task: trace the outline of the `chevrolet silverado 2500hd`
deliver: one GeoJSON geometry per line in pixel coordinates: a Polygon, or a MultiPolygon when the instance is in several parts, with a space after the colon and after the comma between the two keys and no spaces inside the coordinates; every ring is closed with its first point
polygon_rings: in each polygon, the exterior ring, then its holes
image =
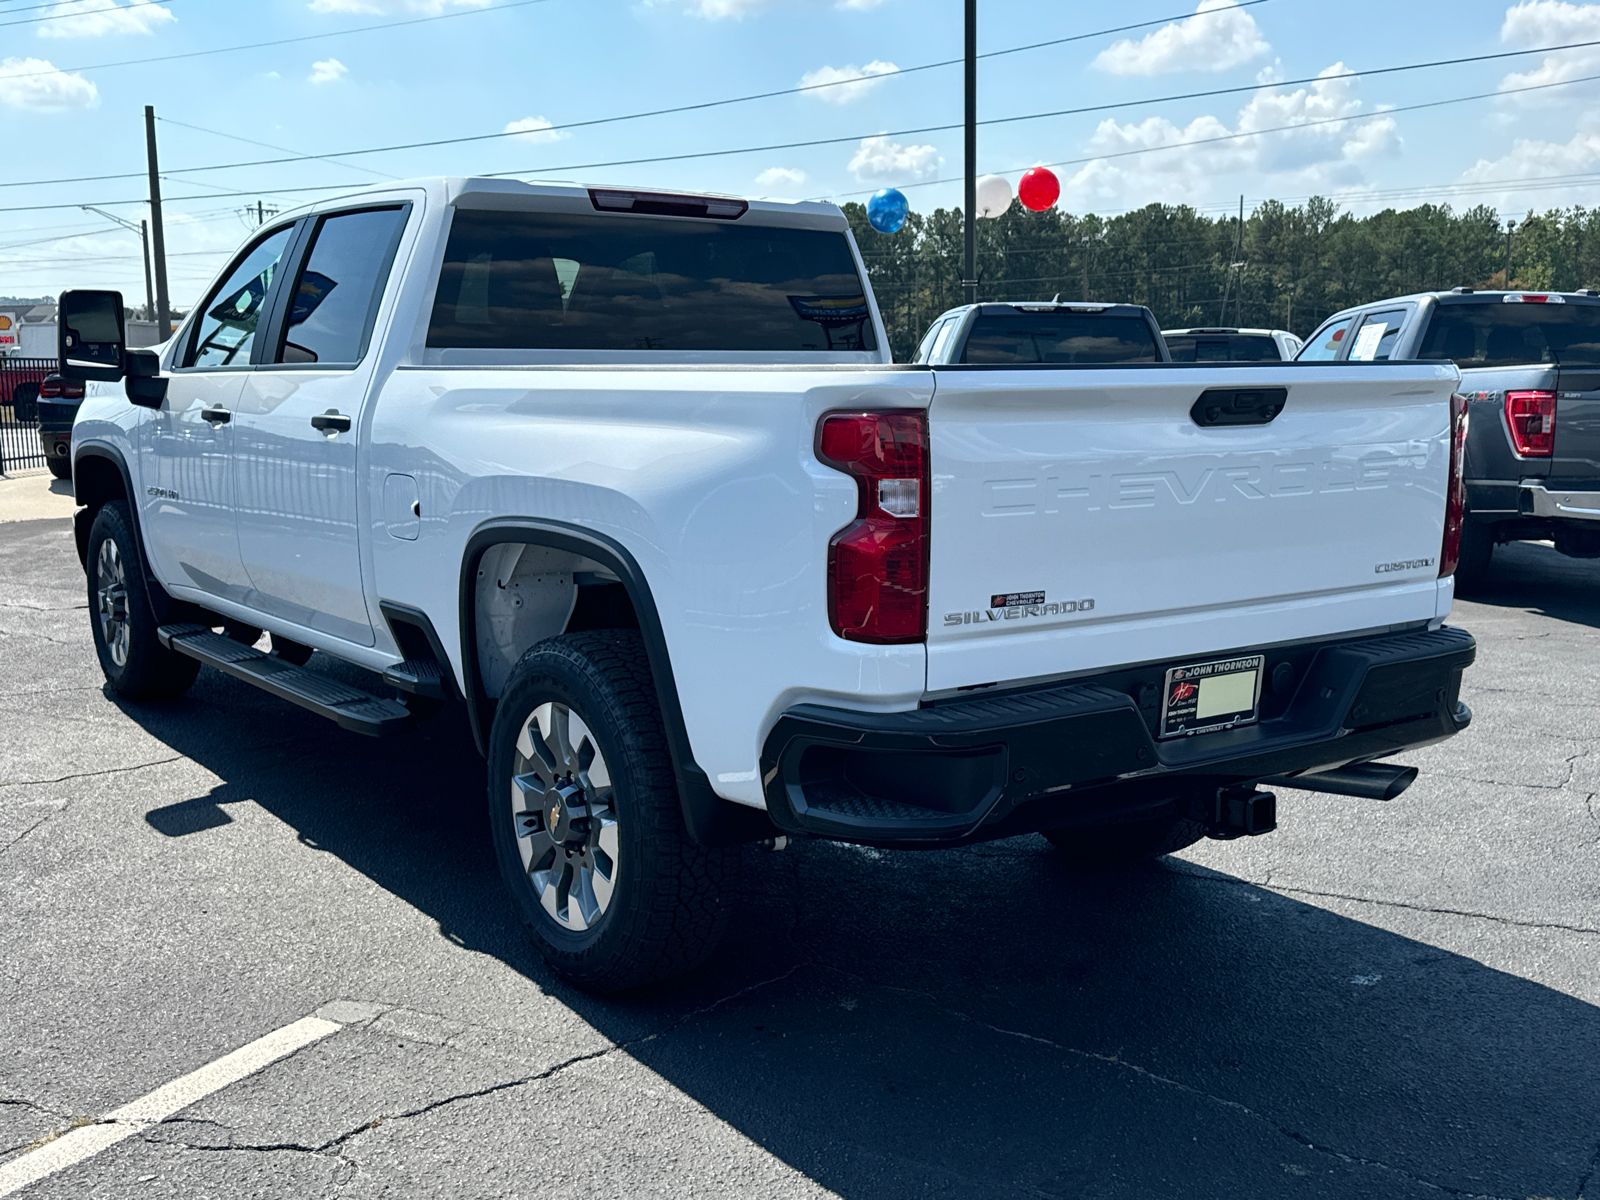
{"type": "Polygon", "coordinates": [[[74,479],[94,643],[112,691],[134,701],[178,695],[204,663],[365,734],[401,734],[440,702],[461,703],[487,761],[489,826],[509,890],[531,935],[556,970],[595,989],[619,989],[688,969],[716,943],[739,843],[811,835],[887,847],[939,847],[1039,830],[1075,862],[1114,863],[1274,827],[1275,803],[1261,782],[1388,798],[1416,772],[1374,760],[1454,735],[1471,719],[1457,693],[1474,641],[1449,625],[1466,414],[1450,364],[896,366],[844,216],[831,206],[467,179],[394,184],[282,216],[255,233],[164,346],[126,349],[114,292],[69,292],[61,298],[61,371],[90,383],[73,431],[74,479]],[[310,648],[373,673],[368,691],[318,672],[310,648]]]}

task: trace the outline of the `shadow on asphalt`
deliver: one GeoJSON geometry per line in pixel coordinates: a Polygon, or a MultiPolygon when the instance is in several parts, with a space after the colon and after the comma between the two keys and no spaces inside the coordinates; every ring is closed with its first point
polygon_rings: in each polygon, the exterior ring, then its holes
{"type": "Polygon", "coordinates": [[[1600,628],[1600,560],[1569,558],[1558,553],[1551,544],[1515,542],[1496,547],[1486,579],[1469,587],[1458,586],[1457,593],[1461,599],[1484,605],[1522,610],[1573,623],[1600,628]]]}
{"type": "Polygon", "coordinates": [[[524,939],[500,887],[483,813],[482,764],[458,715],[446,712],[411,738],[371,742],[209,671],[191,701],[127,711],[142,727],[226,781],[208,794],[149,812],[149,824],[170,837],[204,836],[247,799],[436,921],[441,937],[501,960],[557,996],[649,1068],[809,1178],[848,1198],[1020,1194],[1240,1197],[1429,1195],[1576,1196],[1593,1169],[1600,1016],[1594,1007],[1507,973],[1177,860],[1119,875],[1086,876],[1066,870],[1040,838],[1020,838],[961,851],[890,854],[820,843],[746,854],[739,914],[713,962],[689,979],[621,999],[597,1000],[555,981],[524,939]]]}
{"type": "MultiPolygon", "coordinates": [[[[893,854],[808,842],[780,854],[747,851],[738,913],[718,955],[692,978],[622,999],[597,1000],[556,981],[527,944],[500,888],[483,812],[482,763],[458,714],[446,712],[411,738],[369,742],[208,671],[195,700],[166,708],[126,708],[136,722],[225,781],[207,794],[149,812],[147,821],[167,837],[199,836],[230,821],[227,807],[250,800],[437,922],[442,937],[503,961],[553,993],[672,1084],[810,1178],[845,1197],[958,1196],[1039,1191],[1070,1195],[1413,1195],[1574,1196],[1594,1187],[1595,1079],[1600,1077],[1600,1011],[1522,978],[1177,860],[1118,875],[1072,873],[1035,837],[955,851],[893,854]],[[272,729],[272,745],[238,735],[241,728],[272,729]]],[[[1497,549],[1491,579],[1462,598],[1600,628],[1600,562],[1566,559],[1547,546],[1519,543],[1497,549]]]]}

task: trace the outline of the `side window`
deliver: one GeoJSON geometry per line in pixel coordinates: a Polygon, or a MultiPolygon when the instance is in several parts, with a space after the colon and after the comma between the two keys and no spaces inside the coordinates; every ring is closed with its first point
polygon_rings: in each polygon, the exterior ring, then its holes
{"type": "Polygon", "coordinates": [[[964,317],[953,317],[945,321],[939,332],[929,356],[930,361],[943,362],[947,361],[946,352],[952,337],[963,322],[964,317]]]}
{"type": "Polygon", "coordinates": [[[927,363],[930,359],[931,349],[947,321],[941,321],[934,324],[927,333],[919,346],[913,361],[915,363],[927,363]]]}
{"type": "Polygon", "coordinates": [[[406,214],[402,207],[331,215],[322,218],[293,292],[283,343],[273,362],[355,365],[364,353],[383,287],[406,214]]]}
{"type": "Polygon", "coordinates": [[[1317,331],[1302,348],[1298,355],[1297,361],[1332,361],[1337,358],[1352,325],[1354,318],[1348,317],[1329,323],[1317,331]]]}
{"type": "Polygon", "coordinates": [[[1367,314],[1355,334],[1355,339],[1348,357],[1350,361],[1387,361],[1412,310],[1408,307],[1367,314]]]}
{"type": "Polygon", "coordinates": [[[249,363],[251,351],[268,293],[294,227],[289,225],[275,231],[248,249],[202,307],[193,339],[183,361],[185,367],[212,367],[241,366],[249,363]]]}

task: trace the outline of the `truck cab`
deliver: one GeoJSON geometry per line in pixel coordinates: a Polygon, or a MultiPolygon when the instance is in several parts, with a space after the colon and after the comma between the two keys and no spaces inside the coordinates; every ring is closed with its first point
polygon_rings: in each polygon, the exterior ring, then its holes
{"type": "Polygon", "coordinates": [[[1474,582],[1489,570],[1494,546],[1517,540],[1552,540],[1559,553],[1578,558],[1600,558],[1600,292],[1590,289],[1575,292],[1479,290],[1463,287],[1384,300],[1335,313],[1312,335],[1297,358],[1302,362],[1347,363],[1446,359],[1461,368],[1463,393],[1470,404],[1470,430],[1465,461],[1467,513],[1459,572],[1463,582],[1474,582]]]}

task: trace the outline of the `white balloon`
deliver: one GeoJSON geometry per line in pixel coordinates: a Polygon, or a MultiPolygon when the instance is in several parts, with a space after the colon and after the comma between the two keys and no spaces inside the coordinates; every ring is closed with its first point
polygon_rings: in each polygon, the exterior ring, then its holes
{"type": "Polygon", "coordinates": [[[977,215],[982,218],[996,218],[1006,211],[1012,200],[1012,187],[1005,177],[997,175],[989,175],[978,178],[976,184],[977,215]]]}

